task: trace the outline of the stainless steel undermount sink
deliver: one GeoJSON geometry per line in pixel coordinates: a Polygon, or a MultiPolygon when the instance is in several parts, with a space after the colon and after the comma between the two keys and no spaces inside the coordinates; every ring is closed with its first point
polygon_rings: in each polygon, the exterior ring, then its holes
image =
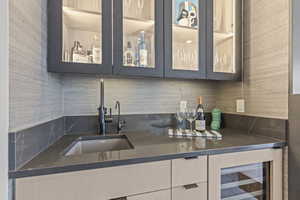
{"type": "Polygon", "coordinates": [[[81,137],[79,138],[70,145],[65,151],[65,156],[79,155],[83,154],[94,153],[112,151],[118,151],[122,150],[133,149],[133,145],[129,142],[128,138],[124,135],[118,135],[114,136],[93,136],[81,137]]]}

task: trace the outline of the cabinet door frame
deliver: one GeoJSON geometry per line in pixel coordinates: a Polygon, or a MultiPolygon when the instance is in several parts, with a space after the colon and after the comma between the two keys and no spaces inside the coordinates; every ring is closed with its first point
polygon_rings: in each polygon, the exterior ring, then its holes
{"type": "Polygon", "coordinates": [[[63,10],[62,12],[63,4],[63,0],[49,0],[48,3],[48,59],[48,72],[71,73],[96,74],[103,74],[112,75],[112,43],[111,45],[112,37],[112,5],[111,0],[102,0],[102,59],[102,64],[80,63],[71,63],[63,62],[62,59],[63,53],[62,49],[63,37],[63,10]]]}
{"type": "Polygon", "coordinates": [[[243,57],[243,19],[244,7],[243,0],[237,0],[236,3],[236,15],[235,19],[236,27],[235,33],[236,35],[236,44],[240,45],[236,45],[235,54],[236,71],[237,72],[233,73],[213,72],[214,64],[214,25],[213,21],[214,15],[213,17],[214,9],[214,1],[212,0],[207,0],[207,12],[208,10],[207,17],[207,48],[206,46],[207,52],[207,79],[210,80],[234,80],[238,81],[242,80],[243,57]],[[242,17],[237,17],[240,16],[242,17]]]}
{"type": "Polygon", "coordinates": [[[265,149],[267,150],[246,151],[248,152],[232,153],[224,154],[209,156],[209,180],[208,182],[209,200],[221,200],[221,169],[244,165],[254,164],[257,163],[270,162],[270,200],[282,200],[283,195],[282,190],[283,185],[282,184],[283,177],[282,176],[282,149],[265,149]]]}
{"type": "Polygon", "coordinates": [[[172,78],[195,79],[206,79],[206,36],[207,32],[206,27],[206,15],[207,0],[198,0],[199,16],[198,44],[198,71],[182,70],[176,70],[172,68],[173,66],[172,40],[173,38],[172,26],[173,22],[173,0],[164,0],[164,28],[165,26],[164,34],[165,52],[164,50],[165,59],[165,63],[164,72],[166,78],[172,78]]]}
{"type": "Polygon", "coordinates": [[[139,76],[146,77],[163,77],[163,65],[164,61],[163,50],[164,47],[163,42],[164,38],[163,15],[164,15],[163,10],[163,0],[154,0],[155,4],[154,8],[155,10],[155,52],[155,63],[154,68],[138,67],[129,67],[123,65],[123,0],[113,0],[113,11],[114,15],[113,24],[114,34],[113,32],[114,38],[114,54],[113,58],[114,62],[114,68],[113,73],[116,75],[139,76]]]}

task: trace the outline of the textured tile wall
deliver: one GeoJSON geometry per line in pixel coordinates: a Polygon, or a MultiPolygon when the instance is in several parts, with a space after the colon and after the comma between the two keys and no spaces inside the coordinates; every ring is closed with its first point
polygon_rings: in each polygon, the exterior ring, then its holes
{"type": "Polygon", "coordinates": [[[62,83],[60,75],[52,74],[47,72],[47,0],[10,0],[10,39],[9,37],[10,46],[9,50],[10,58],[9,62],[10,66],[10,131],[16,131],[30,127],[54,119],[61,117],[63,115],[62,102],[62,83]]]}
{"type": "Polygon", "coordinates": [[[249,115],[287,119],[288,117],[288,109],[289,51],[289,0],[274,0],[271,4],[269,0],[245,0],[245,7],[244,40],[244,86],[240,83],[236,83],[226,82],[219,85],[217,100],[217,105],[224,111],[228,113],[235,113],[235,100],[244,97],[246,101],[246,114],[249,115]]]}
{"type": "MultiPolygon", "coordinates": [[[[209,110],[215,106],[216,92],[216,87],[214,82],[179,80],[144,79],[129,79],[107,78],[105,81],[105,103],[107,107],[112,107],[114,112],[115,101],[119,100],[121,103],[121,110],[122,114],[144,114],[167,113],[172,113],[176,111],[180,99],[185,99],[195,104],[198,96],[202,95],[207,106],[207,110],[209,110]]],[[[97,109],[99,105],[100,98],[99,85],[99,78],[94,76],[80,75],[67,75],[63,77],[64,116],[93,115],[97,114],[97,109]]]]}

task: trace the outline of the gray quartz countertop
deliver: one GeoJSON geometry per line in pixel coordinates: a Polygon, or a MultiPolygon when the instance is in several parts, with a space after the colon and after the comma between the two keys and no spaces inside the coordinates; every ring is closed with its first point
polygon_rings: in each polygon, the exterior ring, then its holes
{"type": "Polygon", "coordinates": [[[169,137],[167,133],[163,134],[151,134],[146,132],[130,133],[125,134],[134,148],[129,150],[124,150],[68,156],[64,155],[65,150],[76,140],[81,136],[79,135],[67,135],[62,138],[21,168],[15,171],[9,171],[10,178],[19,178],[67,172],[124,165],[165,160],[198,156],[203,155],[208,155],[246,151],[273,148],[281,148],[286,145],[285,141],[263,136],[248,134],[238,130],[226,129],[221,131],[223,136],[223,140],[196,138],[179,138],[169,137]]]}

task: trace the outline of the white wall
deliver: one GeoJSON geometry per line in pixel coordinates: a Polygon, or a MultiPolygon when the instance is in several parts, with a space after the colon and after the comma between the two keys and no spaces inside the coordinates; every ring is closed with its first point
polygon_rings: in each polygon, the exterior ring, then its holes
{"type": "Polygon", "coordinates": [[[8,0],[0,0],[0,42],[1,46],[0,47],[0,199],[7,200],[8,198],[8,176],[7,178],[8,172],[8,106],[9,108],[8,99],[8,41],[8,0]]]}

